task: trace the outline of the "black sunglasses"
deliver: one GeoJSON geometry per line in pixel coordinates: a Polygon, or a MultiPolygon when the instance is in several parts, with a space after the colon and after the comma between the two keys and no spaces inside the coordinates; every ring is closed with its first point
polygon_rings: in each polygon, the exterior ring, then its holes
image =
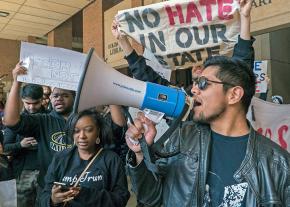
{"type": "Polygon", "coordinates": [[[235,85],[230,83],[224,82],[214,81],[210,80],[203,76],[201,76],[201,77],[193,79],[193,85],[197,85],[197,87],[201,90],[205,90],[209,84],[208,82],[216,83],[219,84],[223,84],[228,85],[234,87],[235,85]]]}

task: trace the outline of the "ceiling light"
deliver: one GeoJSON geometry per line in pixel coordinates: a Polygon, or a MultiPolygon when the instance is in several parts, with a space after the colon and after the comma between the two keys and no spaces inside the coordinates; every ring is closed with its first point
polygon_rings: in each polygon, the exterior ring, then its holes
{"type": "Polygon", "coordinates": [[[0,17],[6,17],[10,14],[8,12],[0,11],[0,17]]]}

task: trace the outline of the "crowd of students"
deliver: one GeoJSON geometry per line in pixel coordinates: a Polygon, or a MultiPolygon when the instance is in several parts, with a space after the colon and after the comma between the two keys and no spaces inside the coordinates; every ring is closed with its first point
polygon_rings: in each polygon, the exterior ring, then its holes
{"type": "Polygon", "coordinates": [[[83,199],[76,199],[76,202],[72,201],[67,205],[78,206],[125,206],[128,200],[129,195],[123,162],[120,157],[124,159],[126,150],[119,150],[125,147],[124,135],[126,127],[126,121],[121,107],[112,105],[108,107],[110,112],[110,116],[106,113],[100,113],[95,109],[91,109],[85,112],[85,116],[91,117],[91,120],[77,133],[77,126],[74,120],[82,114],[72,114],[75,92],[58,88],[54,88],[50,91],[47,86],[45,91],[41,86],[33,84],[26,84],[21,87],[21,83],[17,81],[17,76],[27,71],[18,63],[13,70],[14,81],[5,108],[5,128],[1,137],[3,142],[3,158],[9,158],[4,160],[7,165],[1,171],[1,180],[16,179],[17,193],[17,206],[47,206],[59,204],[61,196],[71,197],[71,194],[67,194],[60,190],[60,185],[52,183],[48,183],[53,177],[55,182],[60,182],[74,189],[72,185],[95,154],[95,152],[100,151],[99,156],[94,162],[94,168],[90,167],[78,183],[77,194],[83,199]],[[68,158],[69,165],[58,164],[58,166],[54,166],[53,156],[59,152],[67,153],[74,150],[76,156],[73,160],[68,156],[64,156],[68,158]],[[95,192],[97,197],[91,200],[89,198],[91,192],[95,192]],[[20,98],[23,104],[23,111],[18,110],[20,107],[20,98]],[[112,192],[112,196],[117,193],[116,199],[110,198],[112,192]],[[76,134],[78,135],[80,141],[77,141],[76,134]],[[49,96],[49,101],[43,101],[49,96]],[[61,174],[57,176],[54,170],[61,174]],[[103,167],[98,166],[101,162],[103,167]],[[100,152],[101,147],[105,149],[100,152]],[[76,165],[70,164],[76,162],[76,165]],[[82,197],[88,193],[88,196],[82,197]],[[84,152],[84,156],[80,156],[84,152]],[[98,173],[94,171],[98,169],[98,173]],[[102,193],[98,192],[102,189],[102,193]]]}

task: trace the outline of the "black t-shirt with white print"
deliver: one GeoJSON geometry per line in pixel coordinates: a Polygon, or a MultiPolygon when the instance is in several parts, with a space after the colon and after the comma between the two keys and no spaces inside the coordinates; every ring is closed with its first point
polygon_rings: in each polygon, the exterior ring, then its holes
{"type": "MultiPolygon", "coordinates": [[[[130,195],[128,191],[127,180],[123,163],[117,154],[109,150],[103,150],[96,158],[87,170],[83,177],[80,180],[79,184],[80,188],[80,192],[66,207],[113,207],[118,206],[125,207],[130,195]]],[[[40,202],[40,206],[50,207],[51,192],[54,182],[61,182],[66,184],[69,186],[73,186],[91,160],[85,160],[81,159],[76,146],[72,148],[56,153],[48,169],[45,179],[45,186],[42,192],[40,202]]]]}
{"type": "Polygon", "coordinates": [[[242,136],[238,137],[231,137],[225,136],[212,132],[211,152],[210,157],[210,163],[208,175],[207,179],[207,183],[209,191],[210,201],[210,206],[215,207],[246,207],[245,200],[248,184],[245,182],[237,183],[233,176],[236,171],[240,166],[245,156],[246,152],[247,144],[249,135],[242,136]]]}

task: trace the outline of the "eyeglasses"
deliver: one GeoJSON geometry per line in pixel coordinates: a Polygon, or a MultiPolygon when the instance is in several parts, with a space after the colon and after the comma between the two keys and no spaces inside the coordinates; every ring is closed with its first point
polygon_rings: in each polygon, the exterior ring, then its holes
{"type": "Polygon", "coordinates": [[[219,84],[223,84],[228,85],[234,87],[235,85],[230,83],[224,82],[214,81],[210,80],[203,76],[202,76],[198,78],[194,78],[193,81],[193,85],[197,85],[197,86],[200,90],[204,90],[208,87],[209,83],[210,82],[219,84]]]}

